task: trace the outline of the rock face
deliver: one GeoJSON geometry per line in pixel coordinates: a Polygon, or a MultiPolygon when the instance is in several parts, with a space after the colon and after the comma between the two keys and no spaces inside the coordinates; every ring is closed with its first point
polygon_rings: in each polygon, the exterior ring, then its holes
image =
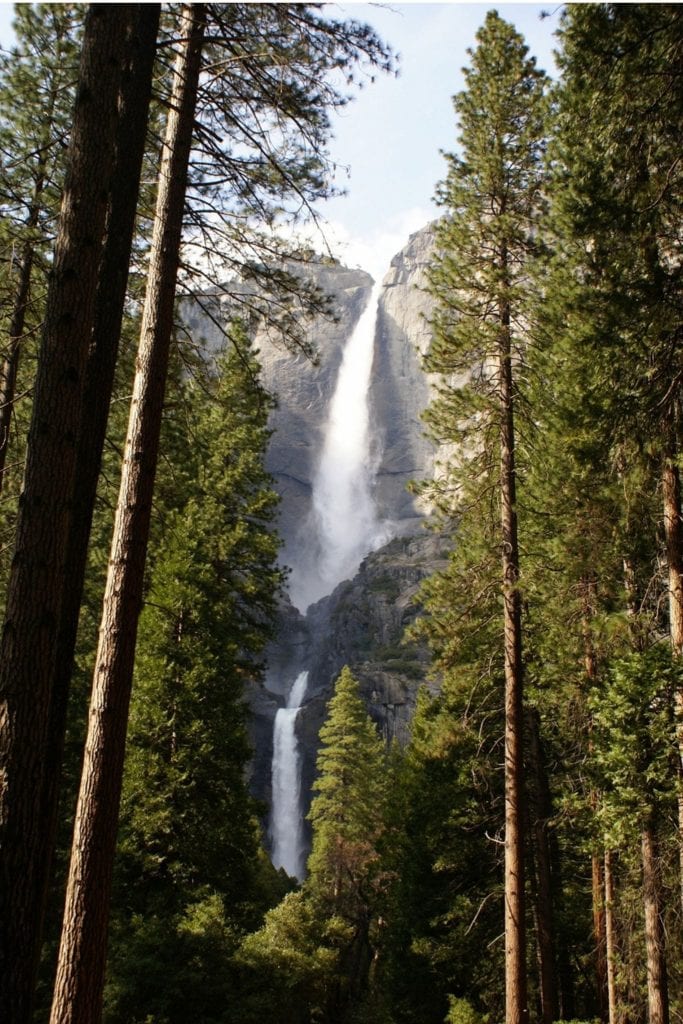
{"type": "Polygon", "coordinates": [[[398,521],[400,532],[414,532],[421,511],[407,490],[409,480],[431,477],[433,469],[433,448],[424,436],[420,417],[430,398],[430,381],[421,368],[421,357],[427,351],[431,335],[427,319],[433,304],[425,291],[427,266],[434,247],[434,227],[430,225],[411,236],[405,248],[392,259],[389,271],[383,279],[375,344],[375,363],[370,395],[373,419],[380,438],[382,455],[377,477],[377,502],[381,515],[398,521]]]}
{"type": "MultiPolygon", "coordinates": [[[[314,774],[319,732],[340,669],[347,663],[360,683],[369,711],[385,738],[406,742],[418,688],[425,678],[427,654],[414,644],[402,645],[403,632],[418,612],[414,601],[420,580],[444,563],[445,552],[439,538],[423,529],[422,511],[407,489],[408,481],[433,475],[433,449],[424,437],[420,417],[430,396],[430,382],[422,370],[420,356],[428,347],[430,301],[425,291],[426,270],[435,241],[431,224],[411,237],[404,249],[394,257],[380,289],[376,318],[374,356],[368,397],[375,467],[374,496],[379,518],[390,521],[394,540],[366,556],[356,575],[303,613],[285,599],[281,607],[278,638],[267,653],[268,671],[264,686],[254,686],[248,694],[254,755],[250,773],[253,793],[266,804],[270,803],[273,720],[296,676],[306,668],[309,673],[308,693],[296,725],[302,759],[302,790],[307,811],[314,774]]],[[[263,331],[256,335],[265,386],[277,397],[278,405],[271,419],[273,435],[266,462],[282,498],[278,529],[283,539],[282,561],[301,573],[319,556],[312,527],[312,486],[322,447],[329,406],[344,348],[372,292],[372,279],[363,271],[323,265],[310,269],[316,283],[335,299],[338,322],[318,320],[307,326],[307,336],[319,354],[318,366],[301,355],[290,355],[263,331]]],[[[219,346],[219,333],[196,308],[184,311],[194,335],[202,334],[210,348],[219,346]]],[[[228,311],[219,300],[215,318],[227,319],[228,311]]]]}
{"type": "Polygon", "coordinates": [[[284,692],[303,669],[310,671],[307,695],[296,724],[302,759],[302,789],[308,809],[318,747],[318,737],[340,668],[348,664],[358,681],[370,714],[388,743],[396,738],[403,745],[407,740],[419,686],[426,683],[427,655],[421,645],[405,641],[404,634],[417,615],[416,595],[421,580],[445,565],[446,549],[440,537],[421,528],[419,535],[397,537],[381,549],[366,556],[355,579],[341,583],[332,594],[309,608],[305,617],[286,601],[281,608],[278,638],[268,653],[269,672],[264,687],[256,687],[249,692],[254,753],[251,771],[253,793],[265,803],[269,803],[273,723],[277,708],[284,705],[284,692]]]}

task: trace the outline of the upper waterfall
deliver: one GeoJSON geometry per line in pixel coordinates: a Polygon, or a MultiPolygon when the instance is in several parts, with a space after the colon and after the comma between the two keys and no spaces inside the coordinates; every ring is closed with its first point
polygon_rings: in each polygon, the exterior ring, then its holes
{"type": "Polygon", "coordinates": [[[369,392],[373,360],[378,304],[381,286],[375,283],[365,307],[345,347],[328,413],[320,459],[312,480],[312,513],[311,520],[312,542],[319,553],[314,565],[305,573],[293,573],[290,588],[291,601],[302,610],[332,591],[338,583],[353,576],[365,555],[391,538],[391,524],[379,520],[373,493],[373,485],[379,462],[379,453],[372,443],[369,403],[369,392]]]}

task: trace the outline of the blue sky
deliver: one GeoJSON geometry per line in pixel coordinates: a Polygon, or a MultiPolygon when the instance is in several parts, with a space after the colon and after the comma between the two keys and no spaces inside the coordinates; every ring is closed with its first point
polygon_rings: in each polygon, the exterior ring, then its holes
{"type": "Polygon", "coordinates": [[[337,12],[369,22],[401,56],[399,78],[383,77],[362,91],[335,121],[335,139],[331,150],[335,161],[350,167],[349,176],[340,173],[337,181],[349,194],[326,204],[325,212],[338,239],[345,244],[346,262],[376,272],[416,229],[438,214],[432,200],[436,183],[443,177],[446,165],[440,150],[451,151],[456,148],[456,129],[451,97],[463,87],[461,68],[468,62],[467,49],[475,45],[475,35],[488,10],[495,8],[523,34],[540,67],[553,74],[553,33],[558,26],[561,6],[532,4],[470,4],[448,2],[400,4],[335,4],[337,12]],[[549,17],[541,20],[541,11],[548,11],[549,17]]]}
{"type": "MultiPolygon", "coordinates": [[[[322,212],[328,223],[327,234],[335,252],[347,265],[360,266],[377,276],[383,274],[392,255],[401,248],[411,233],[437,215],[431,201],[436,183],[444,176],[445,163],[439,150],[453,151],[457,136],[451,98],[462,86],[461,68],[467,63],[467,48],[474,46],[475,34],[489,9],[495,8],[523,34],[540,67],[552,73],[553,32],[558,28],[561,6],[555,4],[517,3],[415,3],[386,4],[342,3],[328,5],[331,16],[351,17],[370,23],[387,43],[401,55],[399,78],[381,77],[366,86],[334,121],[335,136],[330,153],[338,168],[336,184],[348,194],[323,205],[322,212]],[[550,15],[541,21],[541,11],[550,15]]],[[[0,43],[6,47],[11,41],[12,4],[0,4],[0,43]]]]}

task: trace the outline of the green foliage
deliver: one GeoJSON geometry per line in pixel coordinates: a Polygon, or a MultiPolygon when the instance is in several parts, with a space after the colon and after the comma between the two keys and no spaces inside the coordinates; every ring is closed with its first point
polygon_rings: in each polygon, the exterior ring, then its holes
{"type": "Polygon", "coordinates": [[[673,712],[674,694],[683,684],[683,669],[665,642],[644,650],[612,660],[605,684],[598,693],[594,693],[591,705],[595,729],[595,767],[603,797],[604,826],[610,843],[618,849],[637,838],[642,828],[653,817],[653,813],[674,815],[676,783],[672,768],[676,755],[676,736],[673,712]]]}
{"type": "Polygon", "coordinates": [[[170,462],[171,477],[159,489],[169,505],[163,514],[163,535],[154,554],[150,585],[141,619],[122,806],[119,879],[107,1003],[110,1021],[127,1020],[132,1011],[170,1022],[184,1020],[194,1004],[194,1020],[223,1020],[221,1008],[236,980],[230,964],[242,930],[257,923],[275,889],[258,853],[260,840],[255,808],[245,788],[244,769],[250,754],[245,731],[244,685],[259,678],[258,656],[268,638],[281,574],[275,564],[278,542],[270,528],[277,500],[263,465],[270,400],[258,384],[258,366],[239,327],[233,330],[234,347],[219,366],[219,376],[180,384],[174,430],[166,433],[187,456],[170,462]],[[156,955],[156,970],[143,966],[156,955]],[[175,985],[161,982],[170,973],[175,985]]]}
{"type": "MultiPolygon", "coordinates": [[[[462,471],[444,492],[435,494],[440,507],[449,512],[453,504],[466,509],[474,499],[466,481],[475,482],[479,508],[486,508],[488,483],[498,436],[492,432],[501,415],[496,368],[499,357],[501,315],[511,310],[515,363],[523,340],[521,311],[529,289],[529,260],[539,246],[535,229],[544,206],[541,169],[546,111],[545,76],[537,70],[520,35],[495,12],[489,12],[465,74],[466,89],[454,98],[462,155],[448,155],[448,176],[436,195],[446,214],[437,227],[437,255],[429,271],[430,290],[436,299],[432,344],[425,363],[427,370],[441,374],[436,397],[426,415],[428,430],[436,441],[452,443],[462,471]]],[[[448,467],[451,477],[456,470],[452,458],[448,467]]]]}
{"type": "Polygon", "coordinates": [[[328,717],[320,732],[321,746],[317,760],[318,777],[314,785],[315,795],[309,815],[313,828],[313,845],[309,862],[310,886],[327,901],[333,893],[332,906],[341,908],[362,898],[363,889],[368,885],[377,856],[377,844],[383,831],[383,745],[359,695],[358,684],[346,666],[336,682],[334,695],[329,705],[328,717]]]}
{"type": "Polygon", "coordinates": [[[337,918],[323,923],[312,902],[303,892],[289,893],[282,902],[267,914],[262,929],[244,939],[239,954],[239,962],[245,973],[244,988],[245,996],[238,1019],[246,1024],[261,1022],[265,1017],[279,1024],[308,1024],[309,1020],[323,1019],[328,990],[337,977],[339,950],[335,939],[339,933],[337,918]]]}
{"type": "Polygon", "coordinates": [[[477,1013],[468,1001],[464,999],[449,996],[449,1011],[444,1024],[485,1024],[489,1020],[488,1015],[484,1015],[477,1013]]]}

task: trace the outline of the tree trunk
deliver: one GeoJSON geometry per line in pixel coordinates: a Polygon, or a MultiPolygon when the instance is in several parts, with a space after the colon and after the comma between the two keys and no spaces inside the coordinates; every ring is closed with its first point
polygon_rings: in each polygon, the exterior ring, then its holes
{"type": "Polygon", "coordinates": [[[643,875],[643,895],[644,901],[648,999],[648,1024],[669,1024],[669,1010],[667,968],[662,914],[663,910],[661,888],[659,877],[659,853],[652,814],[642,831],[641,840],[643,875]]]}
{"type": "MultiPolygon", "coordinates": [[[[67,719],[68,701],[93,514],[118,352],[145,144],[160,11],[160,4],[137,5],[137,17],[128,49],[131,58],[123,79],[114,171],[114,188],[107,220],[105,245],[100,268],[94,325],[85,377],[85,390],[75,471],[73,512],[68,537],[66,562],[70,574],[64,581],[47,742],[47,762],[62,765],[67,719]]],[[[44,782],[43,822],[43,907],[46,903],[57,831],[60,773],[55,771],[47,775],[44,782]]]]}
{"type": "Polygon", "coordinates": [[[548,834],[548,822],[552,815],[551,799],[540,740],[539,716],[536,709],[529,708],[527,714],[529,744],[528,756],[533,796],[530,800],[530,838],[533,848],[536,871],[536,889],[534,903],[538,952],[542,1017],[544,1024],[550,1024],[559,1018],[559,1001],[556,964],[552,890],[550,845],[548,834]]]}
{"type": "MultiPolygon", "coordinates": [[[[519,554],[517,528],[513,384],[511,360],[510,309],[505,305],[501,311],[500,326],[499,388],[501,423],[500,472],[504,621],[505,699],[505,864],[504,872],[505,920],[506,1024],[524,1024],[528,1018],[527,1000],[523,830],[524,820],[523,770],[523,676],[521,626],[521,597],[519,587],[519,554]]],[[[507,268],[507,256],[503,255],[503,267],[507,268]]]]}
{"type": "Polygon", "coordinates": [[[595,963],[598,1006],[600,1021],[609,1021],[608,973],[605,902],[604,869],[603,859],[597,852],[593,852],[591,859],[592,877],[592,897],[593,937],[595,952],[595,963]]]}
{"type": "Polygon", "coordinates": [[[158,196],[135,382],[95,668],[85,755],[76,819],[57,978],[51,1017],[51,1024],[89,1024],[100,1019],[104,976],[108,914],[138,618],[142,599],[143,580],[171,334],[185,196],[204,29],[205,8],[200,3],[183,7],[180,50],[174,72],[174,81],[160,171],[158,196]]]}
{"type": "MultiPolygon", "coordinates": [[[[683,525],[681,519],[681,486],[678,466],[672,456],[664,460],[662,479],[664,518],[669,584],[669,605],[671,646],[676,657],[683,657],[683,525]]],[[[678,689],[675,695],[675,714],[678,749],[677,769],[678,773],[679,874],[681,907],[683,912],[683,689],[678,689]]]]}
{"type": "Polygon", "coordinates": [[[83,393],[85,365],[95,312],[95,298],[113,163],[119,92],[127,31],[134,9],[132,5],[90,5],[86,22],[67,172],[45,316],[23,485],[0,651],[0,845],[2,849],[0,897],[0,1018],[18,1024],[29,1021],[40,937],[43,836],[43,779],[60,769],[46,760],[46,745],[58,624],[65,576],[69,573],[65,560],[72,501],[76,446],[83,393]]]}
{"type": "MultiPolygon", "coordinates": [[[[599,1016],[602,1021],[609,1021],[608,972],[606,931],[605,926],[605,901],[603,856],[594,850],[591,857],[593,937],[594,941],[597,997],[599,1016]]],[[[597,590],[597,583],[594,578],[584,577],[581,582],[582,612],[582,634],[585,676],[589,689],[596,685],[598,677],[598,666],[591,625],[596,610],[597,590]]],[[[599,796],[595,790],[591,790],[588,795],[588,801],[594,816],[598,810],[599,796]]],[[[589,722],[588,756],[592,756],[594,748],[592,734],[593,728],[592,717],[589,722]]]]}
{"type": "Polygon", "coordinates": [[[608,982],[607,987],[610,1024],[622,1024],[623,1016],[619,1001],[617,982],[617,971],[618,955],[614,909],[615,905],[614,864],[611,851],[605,849],[604,860],[605,925],[607,970],[608,982]]]}

